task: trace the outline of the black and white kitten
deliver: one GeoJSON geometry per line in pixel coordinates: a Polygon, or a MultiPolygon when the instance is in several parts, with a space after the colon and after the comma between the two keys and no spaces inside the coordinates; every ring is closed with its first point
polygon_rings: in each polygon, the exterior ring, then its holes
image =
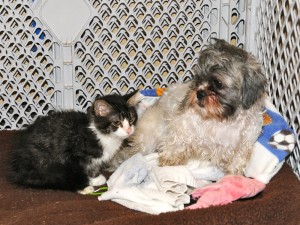
{"type": "Polygon", "coordinates": [[[97,98],[89,109],[87,113],[72,111],[66,111],[54,112],[46,116],[41,116],[37,118],[35,122],[22,131],[17,138],[15,147],[12,152],[11,157],[11,172],[9,179],[14,183],[24,186],[36,188],[59,189],[73,191],[77,191],[82,194],[90,193],[94,190],[93,186],[98,186],[103,185],[106,181],[105,177],[101,174],[102,167],[119,149],[127,138],[134,132],[137,115],[135,108],[131,103],[136,92],[124,96],[116,95],[109,95],[97,98]]]}

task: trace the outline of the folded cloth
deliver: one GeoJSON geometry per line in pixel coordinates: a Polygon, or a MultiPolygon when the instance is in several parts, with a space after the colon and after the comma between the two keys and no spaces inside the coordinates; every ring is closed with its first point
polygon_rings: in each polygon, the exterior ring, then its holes
{"type": "MultiPolygon", "coordinates": [[[[195,188],[199,188],[211,182],[207,181],[196,180],[194,177],[193,172],[199,172],[197,166],[200,163],[191,162],[186,166],[178,166],[158,167],[158,154],[155,153],[145,156],[139,153],[137,153],[129,159],[124,162],[111,176],[107,182],[108,189],[109,190],[97,198],[100,200],[111,200],[132,209],[153,214],[158,214],[164,212],[182,210],[185,204],[190,203],[190,191],[195,188]]],[[[212,178],[223,176],[222,172],[211,167],[206,167],[204,171],[212,171],[212,178]]]]}
{"type": "MultiPolygon", "coordinates": [[[[211,181],[216,181],[220,179],[225,175],[222,170],[214,166],[212,166],[210,162],[206,161],[193,160],[189,160],[186,166],[193,176],[197,181],[199,184],[199,182],[204,184],[211,183],[211,181]]],[[[197,185],[200,186],[205,186],[203,185],[197,185]]]]}
{"type": "Polygon", "coordinates": [[[198,186],[197,182],[194,178],[191,173],[186,167],[182,166],[167,166],[165,167],[153,167],[152,170],[153,173],[150,173],[154,176],[151,176],[156,184],[159,190],[166,193],[173,193],[182,194],[187,192],[188,190],[188,186],[192,187],[196,187],[198,186]]]}
{"type": "Polygon", "coordinates": [[[152,188],[144,188],[134,186],[130,187],[126,187],[114,188],[106,192],[97,198],[100,200],[111,200],[131,209],[144,212],[151,214],[159,214],[163,212],[168,212],[180,210],[184,209],[184,204],[188,204],[191,198],[187,195],[183,194],[179,194],[175,196],[161,192],[152,188]]]}
{"type": "Polygon", "coordinates": [[[149,164],[147,164],[146,158],[139,153],[127,160],[114,172],[107,182],[108,187],[108,191],[98,198],[100,200],[112,200],[129,208],[153,214],[160,214],[158,213],[183,209],[184,205],[190,202],[190,195],[172,192],[172,194],[168,193],[168,191],[160,191],[156,184],[152,179],[154,177],[151,164],[154,163],[150,160],[149,164]]]}
{"type": "Polygon", "coordinates": [[[282,116],[277,110],[274,106],[269,98],[265,98],[264,124],[262,128],[262,132],[254,146],[253,153],[248,165],[245,170],[244,175],[248,177],[254,178],[266,184],[270,181],[275,174],[279,171],[283,164],[286,158],[293,150],[295,146],[296,140],[294,131],[291,129],[282,116]]]}
{"type": "Polygon", "coordinates": [[[188,207],[188,209],[205,208],[211,206],[222,205],[230,203],[238,199],[252,197],[261,192],[265,187],[267,185],[255,179],[248,178],[240,175],[229,175],[224,177],[216,183],[205,186],[204,188],[196,189],[193,191],[192,196],[193,198],[198,199],[196,203],[188,207]]]}

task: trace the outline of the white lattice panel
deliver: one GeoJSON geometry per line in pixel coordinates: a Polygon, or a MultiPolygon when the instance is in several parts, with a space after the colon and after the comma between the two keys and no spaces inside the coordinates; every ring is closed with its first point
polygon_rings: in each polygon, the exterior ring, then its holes
{"type": "Polygon", "coordinates": [[[59,105],[60,101],[57,101],[57,95],[61,94],[59,86],[55,84],[54,72],[57,64],[52,56],[55,46],[55,41],[50,33],[43,29],[43,25],[33,18],[33,14],[29,4],[22,1],[8,1],[0,5],[0,72],[0,88],[1,92],[0,101],[1,114],[0,128],[3,129],[19,128],[33,120],[38,115],[46,113],[55,106],[59,105]]]}
{"type": "Polygon", "coordinates": [[[74,60],[74,67],[75,83],[74,87],[75,97],[75,108],[81,108],[85,109],[96,94],[105,94],[113,92],[124,93],[131,89],[161,87],[179,80],[191,79],[191,68],[197,57],[197,53],[210,37],[217,37],[222,36],[227,39],[231,38],[236,43],[243,44],[243,24],[235,24],[243,20],[245,9],[244,4],[242,10],[237,8],[237,2],[224,3],[217,1],[101,1],[89,0],[93,13],[92,18],[73,46],[75,55],[74,60]],[[234,20],[231,24],[229,10],[234,14],[234,20]],[[239,34],[235,32],[229,33],[230,30],[236,31],[238,26],[239,34]],[[220,27],[224,27],[224,31],[220,31],[220,27]]]}
{"type": "Polygon", "coordinates": [[[289,158],[289,162],[299,177],[300,171],[300,145],[299,140],[300,128],[299,124],[300,118],[300,43],[300,2],[291,0],[277,1],[270,0],[268,1],[261,1],[257,8],[258,9],[257,14],[258,18],[257,25],[258,29],[256,39],[258,55],[262,62],[269,80],[269,91],[275,105],[293,128],[295,130],[297,138],[297,145],[295,150],[289,158]]]}

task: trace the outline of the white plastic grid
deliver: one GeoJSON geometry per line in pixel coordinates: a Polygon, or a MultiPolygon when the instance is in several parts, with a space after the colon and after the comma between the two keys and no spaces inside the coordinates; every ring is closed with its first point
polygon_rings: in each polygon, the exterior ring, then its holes
{"type": "Polygon", "coordinates": [[[296,148],[287,161],[292,167],[300,179],[300,144],[299,140],[300,128],[299,124],[300,120],[300,41],[299,43],[300,37],[300,2],[298,1],[289,0],[277,1],[270,0],[268,1],[259,1],[257,9],[257,26],[256,45],[258,56],[262,62],[269,80],[269,92],[272,97],[273,102],[295,131],[297,138],[297,144],[296,148]]]}
{"type": "Polygon", "coordinates": [[[61,103],[57,97],[61,94],[60,87],[55,82],[54,72],[57,68],[57,64],[53,56],[53,52],[55,47],[55,41],[49,31],[43,30],[43,26],[37,19],[33,18],[33,14],[28,4],[21,1],[7,1],[0,4],[0,71],[0,88],[1,92],[0,101],[0,117],[1,115],[0,126],[1,129],[11,129],[20,128],[35,119],[37,115],[46,114],[47,112],[61,103]]]}
{"type": "Polygon", "coordinates": [[[74,58],[74,73],[75,77],[74,90],[75,101],[74,108],[86,110],[93,98],[98,94],[105,94],[113,92],[124,93],[131,89],[136,89],[161,87],[179,80],[191,79],[191,68],[197,57],[197,53],[210,37],[222,37],[242,46],[244,42],[244,20],[246,9],[245,5],[240,6],[239,1],[188,1],[129,1],[125,3],[121,1],[107,1],[89,0],[92,7],[92,18],[73,46],[74,58]],[[235,21],[231,21],[231,13],[235,21]]]}
{"type": "MultiPolygon", "coordinates": [[[[299,43],[295,41],[299,36],[299,1],[275,1],[235,0],[189,0],[185,1],[149,0],[144,1],[88,0],[34,0],[24,1],[6,0],[0,2],[0,117],[0,129],[18,129],[34,120],[37,115],[45,114],[53,108],[69,108],[85,111],[97,94],[105,94],[113,92],[125,93],[133,89],[161,87],[176,81],[190,79],[192,73],[191,68],[197,57],[197,53],[211,36],[223,38],[237,46],[252,50],[260,57],[271,80],[270,93],[274,92],[274,102],[299,135],[299,59],[299,43]],[[68,27],[65,22],[70,20],[69,16],[78,10],[85,13],[76,14],[76,21],[81,21],[68,30],[71,34],[64,35],[57,18],[51,18],[51,14],[46,11],[57,4],[60,13],[57,17],[68,27]],[[253,23],[256,19],[256,41],[253,23]],[[285,56],[284,60],[279,59],[281,55],[285,56]],[[73,11],[69,13],[68,4],[73,11]],[[75,5],[82,9],[74,9],[75,5]],[[279,67],[275,72],[271,69],[279,67]],[[276,19],[279,14],[281,19],[276,19]]],[[[297,151],[288,160],[299,175],[299,140],[297,151]]]]}

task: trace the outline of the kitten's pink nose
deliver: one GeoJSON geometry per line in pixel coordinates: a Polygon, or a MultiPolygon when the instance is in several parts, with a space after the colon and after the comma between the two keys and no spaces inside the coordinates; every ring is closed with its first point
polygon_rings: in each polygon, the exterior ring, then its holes
{"type": "Polygon", "coordinates": [[[131,134],[133,130],[131,127],[129,127],[125,130],[127,134],[131,134]]]}

